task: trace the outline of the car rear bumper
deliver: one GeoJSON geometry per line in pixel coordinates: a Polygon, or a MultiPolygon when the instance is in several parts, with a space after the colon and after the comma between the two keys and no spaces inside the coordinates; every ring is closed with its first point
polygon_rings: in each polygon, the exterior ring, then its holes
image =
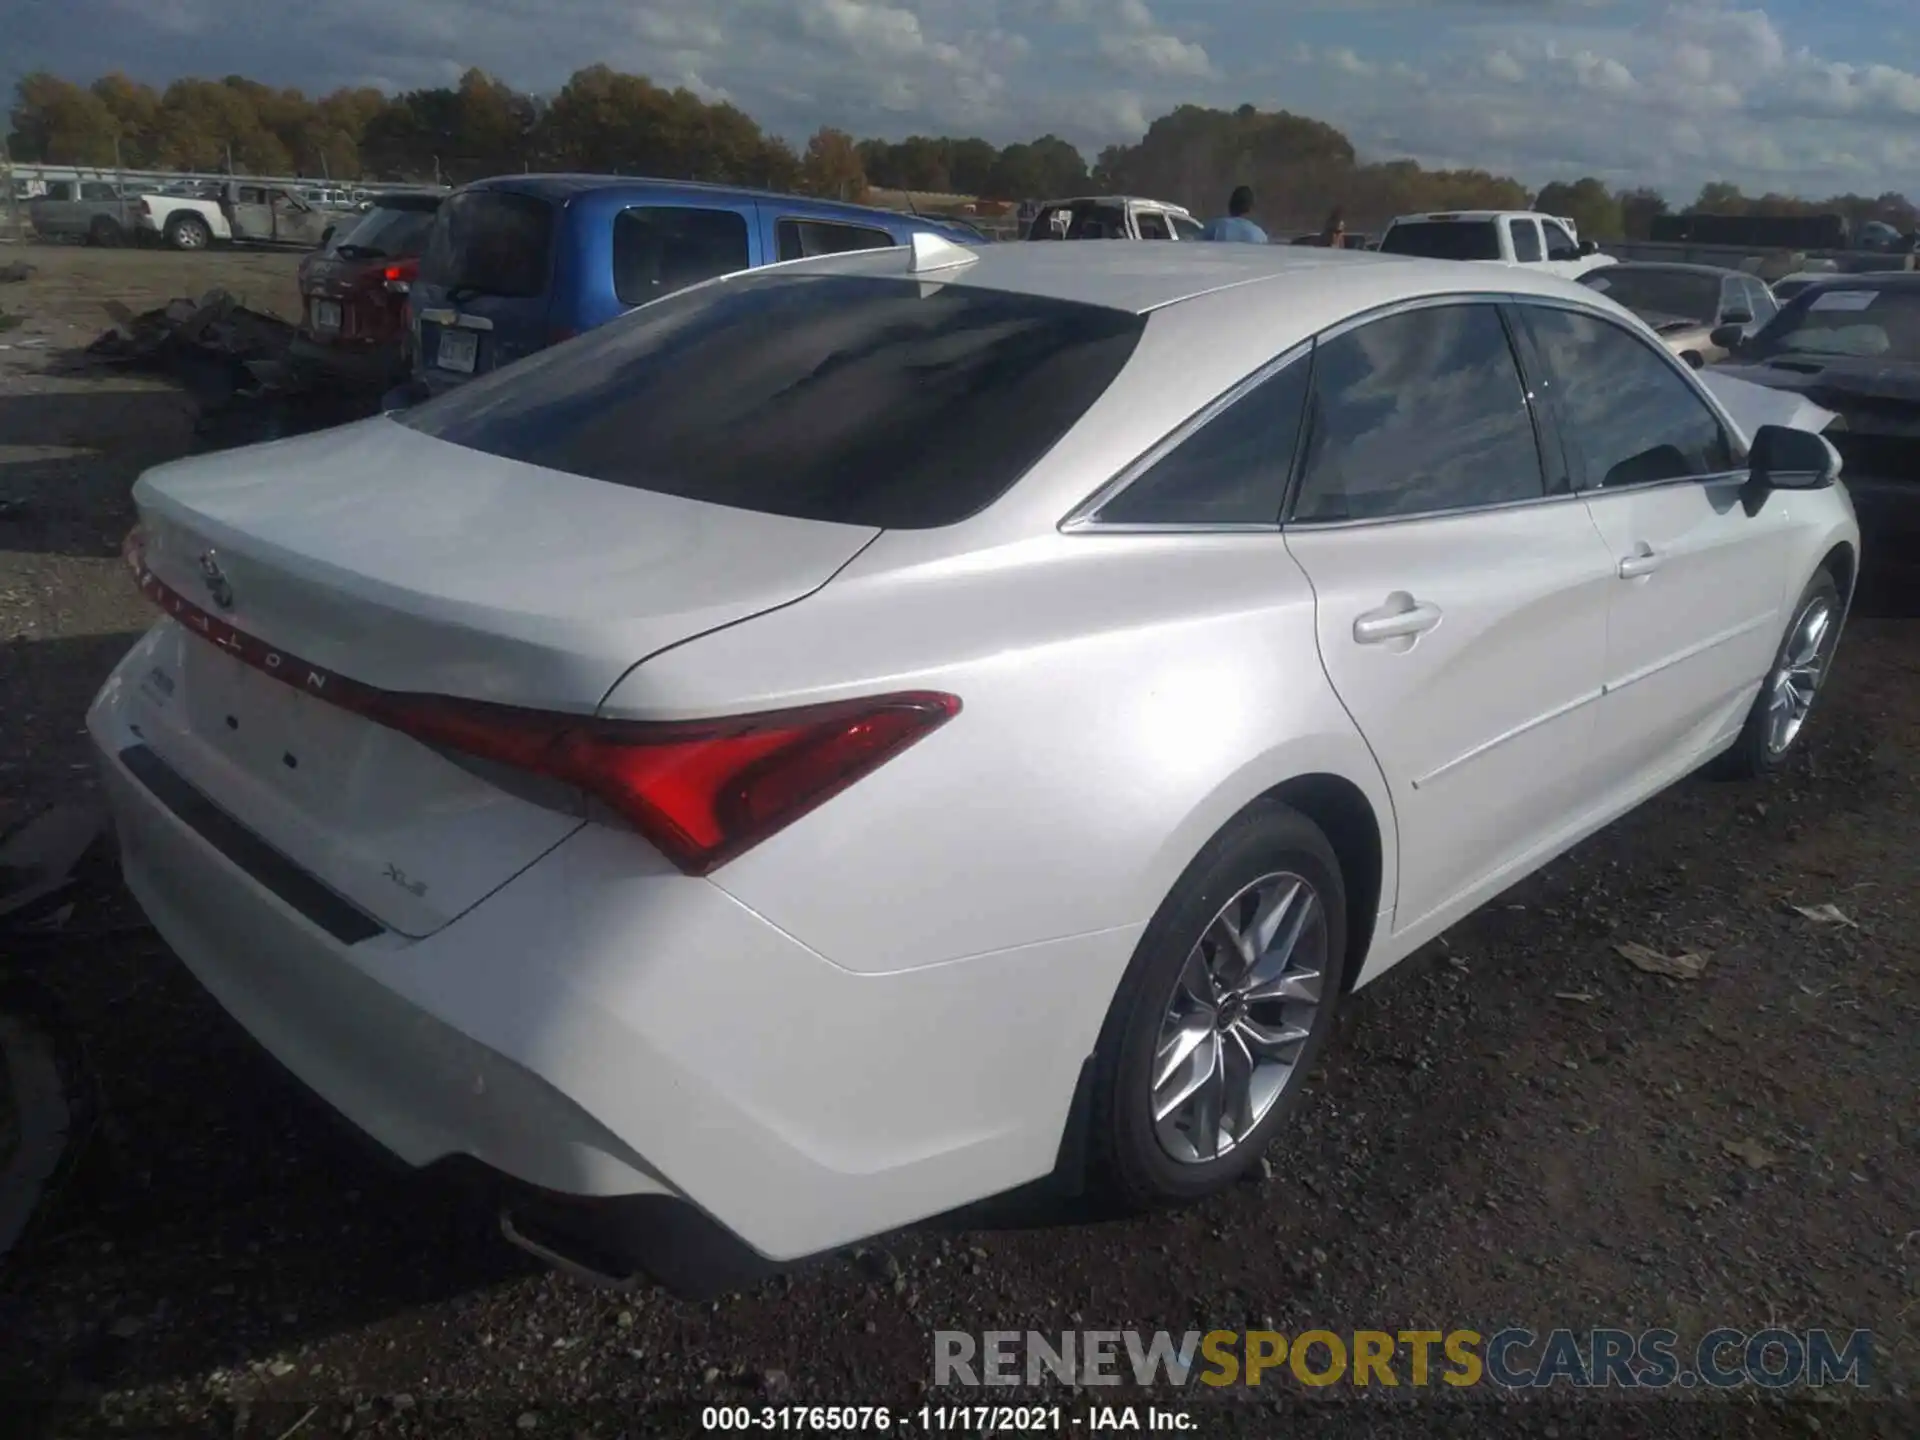
{"type": "Polygon", "coordinates": [[[215,998],[288,1070],[388,1150],[415,1167],[465,1157],[513,1183],[524,1234],[573,1237],[553,1250],[600,1250],[691,1291],[702,1273],[733,1277],[836,1248],[1054,1173],[1085,1057],[1138,932],[1132,927],[878,976],[852,973],[810,951],[705,880],[684,878],[627,831],[589,824],[426,940],[407,940],[362,915],[356,925],[311,892],[319,882],[236,827],[210,800],[170,792],[129,713],[134,685],[116,672],[89,713],[130,889],[164,939],[215,998]]]}

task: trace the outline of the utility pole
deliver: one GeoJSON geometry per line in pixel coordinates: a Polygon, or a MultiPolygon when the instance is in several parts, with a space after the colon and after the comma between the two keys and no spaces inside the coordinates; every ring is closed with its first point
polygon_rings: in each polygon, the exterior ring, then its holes
{"type": "Polygon", "coordinates": [[[7,144],[7,138],[4,132],[0,132],[0,180],[5,186],[8,229],[10,237],[17,240],[24,236],[19,213],[19,199],[16,180],[7,144]]]}

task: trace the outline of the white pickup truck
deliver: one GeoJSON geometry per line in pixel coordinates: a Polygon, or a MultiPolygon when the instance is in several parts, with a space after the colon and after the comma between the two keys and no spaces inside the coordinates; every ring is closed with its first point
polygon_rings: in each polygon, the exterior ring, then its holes
{"type": "Polygon", "coordinates": [[[1409,215],[1396,218],[1385,229],[1377,247],[1379,253],[1527,266],[1575,278],[1598,267],[1617,263],[1614,257],[1602,255],[1592,241],[1581,242],[1570,224],[1558,217],[1523,211],[1465,211],[1409,215]]]}
{"type": "Polygon", "coordinates": [[[200,250],[217,242],[318,247],[328,226],[338,221],[340,216],[318,210],[301,197],[281,187],[231,182],[197,194],[143,193],[134,209],[134,227],[178,250],[200,250]]]}

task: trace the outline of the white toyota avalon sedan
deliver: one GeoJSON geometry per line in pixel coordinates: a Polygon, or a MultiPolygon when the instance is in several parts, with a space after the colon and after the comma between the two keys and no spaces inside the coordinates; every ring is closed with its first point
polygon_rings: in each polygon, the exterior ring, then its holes
{"type": "Polygon", "coordinates": [[[924,237],[914,247],[804,261],[700,285],[407,413],[148,472],[128,557],[161,615],[91,708],[130,886],[162,935],[224,1007],[298,1077],[404,1161],[481,1169],[500,1189],[507,1234],[550,1259],[605,1276],[647,1271],[694,1294],[1041,1178],[1150,1206],[1208,1195],[1255,1161],[1287,1119],[1342,997],[1547,860],[1708,760],[1746,776],[1773,770],[1796,743],[1833,657],[1857,567],[1859,535],[1831,445],[1806,429],[1747,433],[1639,321],[1588,288],[1523,271],[1281,247],[958,247],[924,237]]]}

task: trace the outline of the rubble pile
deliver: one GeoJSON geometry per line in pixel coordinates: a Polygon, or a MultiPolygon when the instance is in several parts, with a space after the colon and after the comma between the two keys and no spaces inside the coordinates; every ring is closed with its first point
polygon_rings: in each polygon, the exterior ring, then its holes
{"type": "Polygon", "coordinates": [[[104,306],[114,323],[85,349],[92,362],[164,370],[179,376],[202,404],[219,403],[250,391],[284,387],[287,376],[285,359],[296,329],[276,316],[247,308],[226,290],[214,289],[197,299],[177,298],[165,306],[136,315],[125,306],[109,300],[104,306]]]}

